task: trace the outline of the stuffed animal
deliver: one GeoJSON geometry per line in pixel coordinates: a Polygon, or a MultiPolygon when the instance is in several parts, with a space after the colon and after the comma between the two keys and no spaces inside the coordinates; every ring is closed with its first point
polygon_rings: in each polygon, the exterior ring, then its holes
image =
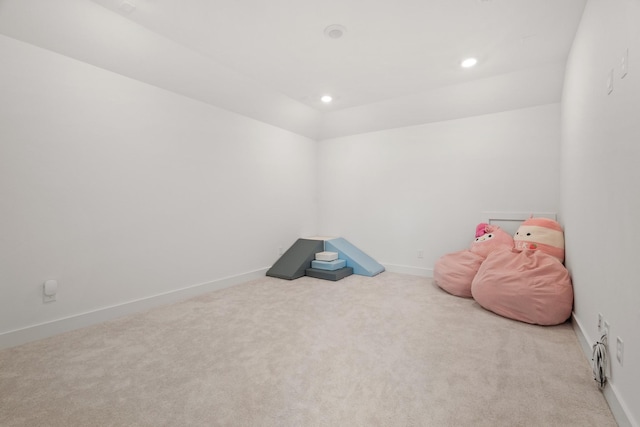
{"type": "Polygon", "coordinates": [[[514,239],[506,232],[496,225],[492,225],[486,224],[484,228],[484,233],[479,236],[477,231],[476,234],[476,239],[471,244],[469,250],[486,258],[492,251],[499,249],[510,249],[514,247],[514,239]]]}
{"type": "Polygon", "coordinates": [[[557,258],[560,262],[564,262],[564,238],[562,229],[559,223],[553,220],[546,218],[530,218],[525,220],[517,231],[514,236],[515,248],[521,250],[539,250],[544,252],[557,258]]]}
{"type": "Polygon", "coordinates": [[[476,232],[475,237],[477,238],[483,236],[483,235],[488,233],[487,228],[490,225],[486,223],[481,223],[476,226],[476,232]]]}
{"type": "Polygon", "coordinates": [[[476,227],[476,237],[468,249],[459,251],[442,256],[434,265],[434,282],[445,291],[454,295],[468,298],[472,297],[471,286],[474,277],[486,257],[496,249],[511,249],[514,243],[512,237],[498,226],[482,223],[476,227]]]}
{"type": "Polygon", "coordinates": [[[523,222],[514,236],[514,249],[494,251],[488,255],[480,267],[472,282],[471,290],[473,298],[484,308],[506,317],[528,323],[544,325],[555,325],[565,322],[570,316],[573,303],[573,292],[569,273],[562,263],[564,256],[564,239],[561,226],[555,221],[544,218],[531,218],[523,222]]]}

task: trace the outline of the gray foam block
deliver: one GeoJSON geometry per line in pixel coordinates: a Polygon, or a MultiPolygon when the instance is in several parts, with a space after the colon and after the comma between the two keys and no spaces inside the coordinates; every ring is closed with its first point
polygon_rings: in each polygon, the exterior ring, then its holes
{"type": "Polygon", "coordinates": [[[318,240],[302,239],[298,239],[274,264],[265,275],[288,280],[296,279],[305,275],[305,270],[311,266],[311,261],[315,259],[315,254],[324,250],[324,241],[318,240]]]}
{"type": "Polygon", "coordinates": [[[340,269],[331,271],[312,268],[308,268],[305,272],[307,276],[326,280],[337,281],[345,277],[349,276],[353,274],[353,268],[349,267],[345,267],[340,269]]]}

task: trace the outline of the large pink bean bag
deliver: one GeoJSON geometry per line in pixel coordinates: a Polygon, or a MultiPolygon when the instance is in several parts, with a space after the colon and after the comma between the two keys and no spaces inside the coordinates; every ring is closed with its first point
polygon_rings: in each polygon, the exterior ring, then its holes
{"type": "Polygon", "coordinates": [[[561,261],[564,257],[564,241],[560,226],[554,221],[541,218],[533,218],[524,222],[515,235],[515,249],[494,251],[484,260],[472,282],[471,290],[473,298],[484,308],[503,316],[531,324],[554,325],[565,322],[570,316],[573,303],[573,291],[570,276],[561,261]]]}
{"type": "Polygon", "coordinates": [[[531,324],[554,325],[565,322],[571,314],[573,299],[572,285],[568,272],[558,259],[540,251],[512,249],[494,252],[483,262],[473,280],[471,288],[473,298],[483,307],[499,315],[531,324]]]}
{"type": "Polygon", "coordinates": [[[444,255],[435,262],[434,269],[434,282],[445,291],[456,296],[468,298],[472,297],[471,288],[472,281],[485,258],[493,251],[499,249],[508,249],[513,247],[513,238],[503,230],[496,226],[485,224],[481,224],[477,227],[476,238],[467,249],[444,255]]]}

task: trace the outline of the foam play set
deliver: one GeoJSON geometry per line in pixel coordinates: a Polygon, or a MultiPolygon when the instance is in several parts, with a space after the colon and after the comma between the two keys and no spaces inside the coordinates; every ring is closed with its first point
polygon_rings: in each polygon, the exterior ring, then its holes
{"type": "Polygon", "coordinates": [[[371,257],[343,238],[315,238],[305,239],[301,238],[296,241],[274,264],[267,272],[267,276],[289,280],[293,280],[305,275],[316,278],[335,281],[354,274],[372,277],[384,271],[384,267],[371,257]]]}
{"type": "MultiPolygon", "coordinates": [[[[556,325],[565,322],[571,314],[573,303],[573,289],[569,273],[563,264],[564,256],[564,236],[560,224],[548,218],[531,218],[524,221],[513,237],[513,244],[509,246],[507,240],[487,251],[488,246],[482,246],[480,253],[472,251],[475,247],[481,248],[477,237],[469,250],[443,256],[434,265],[434,282],[446,291],[454,295],[474,298],[483,308],[505,317],[528,323],[542,325],[556,325]]],[[[485,228],[485,234],[496,234],[496,229],[485,228]]],[[[491,241],[486,239],[481,242],[491,241]]]]}

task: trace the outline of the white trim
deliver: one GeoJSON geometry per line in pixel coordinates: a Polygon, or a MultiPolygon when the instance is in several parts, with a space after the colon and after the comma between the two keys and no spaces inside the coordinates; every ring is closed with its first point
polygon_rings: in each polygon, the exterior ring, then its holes
{"type": "Polygon", "coordinates": [[[523,221],[531,217],[539,217],[548,218],[557,221],[557,214],[554,212],[483,212],[482,215],[485,222],[490,224],[493,221],[523,221]]]}
{"type": "Polygon", "coordinates": [[[397,273],[413,275],[417,276],[433,278],[433,269],[429,268],[426,268],[410,266],[390,264],[383,263],[385,270],[390,272],[397,273]]]}
{"type": "Polygon", "coordinates": [[[589,361],[591,360],[592,350],[591,346],[584,330],[581,324],[577,318],[574,312],[572,312],[572,325],[583,351],[585,355],[589,361]]]}
{"type": "MultiPolygon", "coordinates": [[[[619,394],[615,385],[608,381],[603,391],[603,394],[619,427],[639,427],[638,423],[632,417],[628,407],[624,401],[619,398],[619,394]]],[[[572,315],[572,325],[584,353],[590,365],[591,364],[592,348],[590,344],[589,345],[590,340],[580,322],[573,312],[572,315]]]]}
{"type": "Polygon", "coordinates": [[[166,304],[178,302],[199,295],[213,291],[226,288],[264,276],[269,267],[260,269],[203,283],[197,284],[151,296],[89,311],[7,332],[0,333],[0,349],[12,347],[65,332],[85,327],[166,304]]]}

